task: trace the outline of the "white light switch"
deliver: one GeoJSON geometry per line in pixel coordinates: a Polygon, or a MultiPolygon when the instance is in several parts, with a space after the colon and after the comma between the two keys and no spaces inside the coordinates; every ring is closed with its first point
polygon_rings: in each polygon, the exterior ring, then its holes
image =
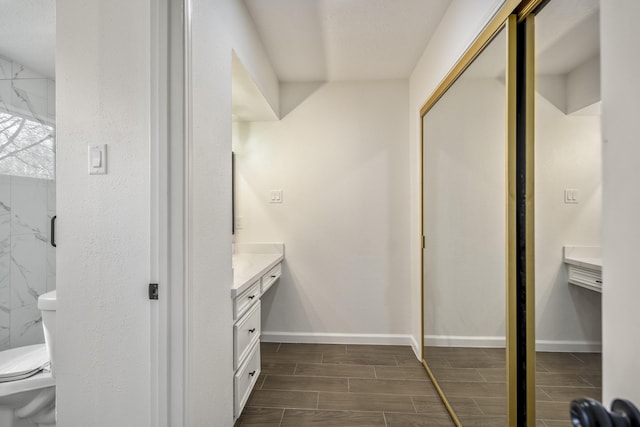
{"type": "Polygon", "coordinates": [[[565,204],[577,204],[578,202],[578,190],[576,189],[565,189],[564,196],[564,200],[565,204]]]}
{"type": "Polygon", "coordinates": [[[281,190],[272,190],[270,193],[270,203],[282,203],[283,201],[283,191],[281,190]]]}
{"type": "Polygon", "coordinates": [[[107,163],[106,152],[107,144],[88,146],[88,156],[89,174],[94,175],[103,174],[107,174],[106,169],[107,163]]]}

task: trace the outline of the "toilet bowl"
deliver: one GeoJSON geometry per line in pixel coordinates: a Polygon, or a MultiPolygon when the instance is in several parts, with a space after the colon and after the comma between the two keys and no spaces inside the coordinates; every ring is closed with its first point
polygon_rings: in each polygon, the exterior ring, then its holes
{"type": "Polygon", "coordinates": [[[39,344],[10,349],[0,352],[0,427],[36,427],[55,426],[55,393],[54,360],[55,330],[56,290],[39,296],[38,307],[41,311],[45,340],[45,344],[39,344]]]}

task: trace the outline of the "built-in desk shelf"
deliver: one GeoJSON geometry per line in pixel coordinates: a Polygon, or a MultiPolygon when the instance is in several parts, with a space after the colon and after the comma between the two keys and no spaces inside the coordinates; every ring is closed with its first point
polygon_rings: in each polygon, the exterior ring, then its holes
{"type": "Polygon", "coordinates": [[[580,246],[563,246],[564,263],[568,266],[568,283],[572,285],[579,286],[597,292],[602,292],[602,259],[600,247],[580,246]]]}

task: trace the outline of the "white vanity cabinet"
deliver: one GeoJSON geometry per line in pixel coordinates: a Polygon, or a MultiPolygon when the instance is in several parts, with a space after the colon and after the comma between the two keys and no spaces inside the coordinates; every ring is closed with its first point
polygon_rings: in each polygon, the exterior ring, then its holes
{"type": "Polygon", "coordinates": [[[275,284],[281,275],[282,270],[281,266],[284,258],[284,244],[244,244],[236,246],[236,252],[233,256],[234,284],[231,290],[234,322],[233,328],[234,370],[234,420],[239,417],[254,387],[260,373],[261,298],[263,294],[275,284]]]}

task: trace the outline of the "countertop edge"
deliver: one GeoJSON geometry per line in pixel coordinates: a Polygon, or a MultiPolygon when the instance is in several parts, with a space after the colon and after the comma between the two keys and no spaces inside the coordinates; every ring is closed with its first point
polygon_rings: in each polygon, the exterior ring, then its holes
{"type": "Polygon", "coordinates": [[[254,283],[258,280],[266,273],[271,269],[284,260],[284,254],[274,254],[272,255],[277,256],[273,261],[269,262],[266,266],[259,270],[247,280],[238,286],[233,286],[231,289],[231,298],[235,298],[247,289],[254,283]]]}
{"type": "Polygon", "coordinates": [[[567,264],[576,266],[597,271],[601,272],[602,271],[602,267],[601,263],[597,264],[593,262],[582,259],[572,258],[564,258],[564,263],[567,264]]]}

